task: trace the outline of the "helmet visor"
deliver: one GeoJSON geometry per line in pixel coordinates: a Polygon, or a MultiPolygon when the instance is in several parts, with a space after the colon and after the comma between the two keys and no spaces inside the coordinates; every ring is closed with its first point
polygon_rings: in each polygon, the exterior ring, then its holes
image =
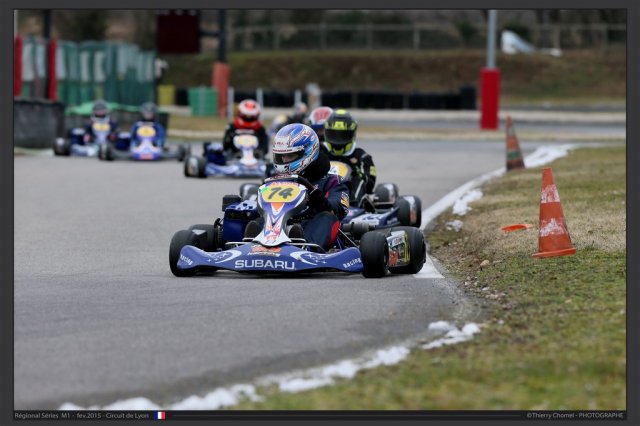
{"type": "Polygon", "coordinates": [[[329,143],[326,143],[327,147],[332,155],[339,156],[345,155],[345,153],[349,152],[353,146],[353,143],[348,143],[345,145],[337,145],[329,143]]]}
{"type": "Polygon", "coordinates": [[[288,164],[296,161],[300,159],[304,156],[304,152],[302,149],[301,151],[285,153],[280,154],[280,153],[273,153],[274,159],[274,163],[279,165],[288,164]]]}
{"type": "Polygon", "coordinates": [[[255,115],[251,115],[251,116],[243,114],[240,114],[240,118],[245,121],[248,122],[252,122],[257,120],[259,116],[255,115]]]}
{"type": "Polygon", "coordinates": [[[338,130],[327,128],[325,128],[325,132],[324,134],[325,140],[335,145],[344,145],[350,142],[352,142],[355,136],[355,130],[338,130]]]}

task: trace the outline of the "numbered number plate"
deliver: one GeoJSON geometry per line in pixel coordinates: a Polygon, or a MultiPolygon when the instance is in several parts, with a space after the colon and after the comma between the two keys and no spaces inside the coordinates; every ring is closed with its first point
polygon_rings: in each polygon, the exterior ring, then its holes
{"type": "Polygon", "coordinates": [[[260,188],[260,195],[263,201],[270,203],[284,203],[289,202],[297,198],[302,191],[301,187],[295,184],[287,183],[274,183],[260,188]]]}
{"type": "Polygon", "coordinates": [[[145,138],[149,138],[154,137],[156,133],[155,129],[151,126],[141,126],[137,131],[137,135],[140,137],[145,138]]]}

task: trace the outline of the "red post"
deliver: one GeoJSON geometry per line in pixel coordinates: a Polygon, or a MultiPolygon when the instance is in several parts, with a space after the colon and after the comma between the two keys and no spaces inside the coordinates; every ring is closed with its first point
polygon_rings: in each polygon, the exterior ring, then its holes
{"type": "Polygon", "coordinates": [[[57,42],[54,38],[49,40],[48,47],[48,94],[47,98],[55,102],[57,99],[57,85],[56,64],[57,42]]]}
{"type": "Polygon", "coordinates": [[[496,68],[483,68],[481,71],[481,114],[480,125],[481,129],[490,129],[494,130],[498,128],[499,94],[500,96],[500,71],[496,68]]]}
{"type": "Polygon", "coordinates": [[[219,117],[223,118],[226,117],[228,98],[227,100],[227,95],[229,84],[230,68],[228,64],[226,63],[215,61],[213,68],[213,86],[218,90],[218,109],[219,117]]]}
{"type": "Polygon", "coordinates": [[[22,63],[23,43],[23,38],[19,35],[15,37],[14,60],[14,96],[16,97],[21,95],[22,85],[22,63]]]}

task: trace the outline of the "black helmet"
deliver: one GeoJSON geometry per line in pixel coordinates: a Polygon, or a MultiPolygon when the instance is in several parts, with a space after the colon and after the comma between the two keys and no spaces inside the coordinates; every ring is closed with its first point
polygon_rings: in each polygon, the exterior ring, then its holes
{"type": "Polygon", "coordinates": [[[149,121],[154,121],[156,116],[157,110],[157,109],[156,105],[152,102],[145,102],[141,107],[140,111],[144,120],[149,121]]]}
{"type": "Polygon", "coordinates": [[[324,131],[325,145],[332,155],[349,155],[355,147],[355,140],[357,128],[357,123],[348,111],[341,109],[337,109],[328,118],[324,124],[324,131]]]}
{"type": "Polygon", "coordinates": [[[108,116],[108,107],[107,103],[103,100],[96,100],[93,105],[92,110],[92,118],[95,119],[103,120],[107,118],[108,116]]]}

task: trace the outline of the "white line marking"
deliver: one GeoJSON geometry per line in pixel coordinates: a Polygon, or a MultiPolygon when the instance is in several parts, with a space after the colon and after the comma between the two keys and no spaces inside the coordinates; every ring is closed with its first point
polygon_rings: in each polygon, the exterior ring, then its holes
{"type": "Polygon", "coordinates": [[[416,274],[414,274],[415,279],[416,278],[422,279],[431,278],[435,279],[440,278],[444,278],[436,269],[430,256],[427,254],[425,262],[422,269],[416,274]]]}

